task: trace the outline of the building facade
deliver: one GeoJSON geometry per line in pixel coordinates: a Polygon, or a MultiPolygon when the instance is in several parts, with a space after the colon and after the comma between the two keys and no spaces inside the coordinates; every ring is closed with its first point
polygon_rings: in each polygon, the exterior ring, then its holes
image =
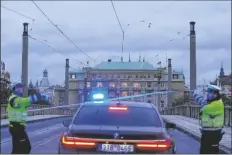
{"type": "Polygon", "coordinates": [[[1,88],[0,89],[3,90],[9,88],[11,83],[10,80],[10,73],[5,70],[5,63],[3,62],[2,61],[0,66],[1,68],[1,78],[0,76],[1,80],[0,78],[1,83],[0,81],[1,88]]]}
{"type": "MultiPolygon", "coordinates": [[[[70,71],[69,82],[69,104],[81,103],[85,101],[89,101],[92,100],[93,94],[100,92],[104,94],[108,98],[113,98],[129,96],[133,96],[141,94],[157,92],[158,91],[164,91],[168,90],[168,73],[166,68],[156,68],[148,62],[114,62],[109,59],[107,62],[103,62],[98,65],[94,67],[86,67],[81,70],[70,71]],[[158,80],[158,76],[161,76],[160,85],[160,90],[159,87],[158,80]]],[[[178,72],[174,70],[172,72],[172,89],[177,90],[185,90],[184,81],[184,76],[183,72],[178,72]]],[[[158,100],[158,94],[154,95],[149,95],[141,97],[134,97],[126,99],[125,100],[140,102],[146,102],[150,103],[157,104],[158,100]]],[[[167,94],[162,94],[160,99],[162,108],[167,107],[167,94]]],[[[62,90],[57,90],[57,94],[61,94],[62,90]]],[[[60,103],[56,102],[55,104],[59,105],[60,103]]],[[[179,93],[175,95],[181,95],[179,93]]],[[[60,99],[54,99],[57,101],[60,99]]]]}
{"type": "Polygon", "coordinates": [[[222,93],[226,94],[229,98],[230,97],[232,96],[232,90],[231,86],[232,82],[232,73],[231,73],[227,75],[225,75],[223,66],[223,62],[221,65],[219,76],[211,83],[220,87],[221,87],[222,91],[222,93]]]}

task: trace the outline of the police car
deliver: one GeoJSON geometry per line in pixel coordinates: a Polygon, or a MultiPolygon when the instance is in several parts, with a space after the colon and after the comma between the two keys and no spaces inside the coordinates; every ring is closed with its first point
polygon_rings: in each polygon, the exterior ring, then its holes
{"type": "Polygon", "coordinates": [[[158,153],[175,154],[175,143],[167,131],[168,129],[175,128],[175,125],[170,123],[164,124],[155,106],[148,103],[143,103],[120,101],[104,101],[100,103],[97,103],[93,101],[82,105],[78,110],[72,119],[64,121],[63,124],[68,129],[63,134],[60,139],[58,150],[59,154],[85,154],[97,153],[101,154],[105,153],[124,154],[158,153]]]}

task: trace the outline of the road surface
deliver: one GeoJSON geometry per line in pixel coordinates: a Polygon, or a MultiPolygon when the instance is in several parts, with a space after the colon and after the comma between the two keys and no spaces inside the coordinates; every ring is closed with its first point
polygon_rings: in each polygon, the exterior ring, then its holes
{"type": "MultiPolygon", "coordinates": [[[[62,121],[67,119],[67,117],[65,118],[60,118],[38,122],[28,124],[27,130],[31,141],[32,146],[32,150],[31,153],[34,154],[55,154],[57,153],[58,143],[60,136],[65,129],[66,128],[62,126],[62,121]]],[[[179,131],[175,130],[171,131],[170,131],[175,141],[176,141],[177,151],[178,154],[198,154],[200,145],[198,141],[195,140],[191,137],[179,131]]],[[[1,131],[1,153],[7,154],[11,153],[11,138],[7,128],[2,128],[1,131]]]]}

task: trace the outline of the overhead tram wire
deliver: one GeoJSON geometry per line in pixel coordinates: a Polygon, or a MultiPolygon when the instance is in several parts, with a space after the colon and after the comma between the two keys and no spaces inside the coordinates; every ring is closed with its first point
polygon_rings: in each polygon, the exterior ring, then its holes
{"type": "Polygon", "coordinates": [[[37,8],[46,18],[61,34],[72,44],[82,53],[92,60],[95,61],[93,58],[88,55],[81,49],[67,36],[57,25],[57,24],[54,23],[42,10],[33,0],[31,0],[32,2],[37,8]]]}
{"type": "Polygon", "coordinates": [[[0,6],[7,10],[15,13],[26,18],[31,20],[34,21],[36,19],[33,18],[20,13],[14,10],[9,8],[2,5],[0,6]]]}
{"type": "Polygon", "coordinates": [[[121,24],[118,16],[114,5],[113,1],[111,0],[111,3],[115,14],[119,25],[123,34],[124,31],[121,24]]]}
{"type": "Polygon", "coordinates": [[[119,25],[122,32],[122,58],[123,56],[123,51],[124,53],[123,49],[124,50],[123,46],[124,40],[124,29],[123,29],[120,21],[116,10],[114,4],[112,0],[111,1],[111,3],[116,17],[119,25]]]}
{"type": "MultiPolygon", "coordinates": [[[[23,17],[31,20],[32,21],[32,25],[33,27],[33,25],[35,21],[35,19],[31,17],[25,15],[16,11],[5,6],[1,5],[1,7],[7,10],[19,15],[23,17]]],[[[30,33],[32,30],[32,28],[31,26],[30,33]]]]}
{"type": "Polygon", "coordinates": [[[73,59],[78,62],[81,64],[79,65],[86,65],[84,63],[76,59],[69,56],[69,55],[62,53],[64,52],[59,51],[56,49],[47,44],[43,41],[37,39],[29,35],[29,38],[40,43],[53,50],[53,51],[61,54],[68,57],[68,58],[73,59]]]}

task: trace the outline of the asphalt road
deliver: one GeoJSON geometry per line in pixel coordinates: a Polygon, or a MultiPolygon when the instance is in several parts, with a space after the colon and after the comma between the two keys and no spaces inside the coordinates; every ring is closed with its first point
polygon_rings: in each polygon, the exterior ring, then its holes
{"type": "MultiPolygon", "coordinates": [[[[60,136],[65,129],[62,125],[62,121],[66,119],[67,119],[67,117],[65,118],[60,118],[33,123],[28,124],[28,125],[27,129],[32,146],[32,150],[31,153],[34,154],[55,154],[57,153],[58,143],[60,136]]],[[[198,154],[200,143],[195,140],[191,137],[179,131],[175,130],[169,132],[172,134],[172,135],[176,142],[177,152],[179,154],[198,154]]],[[[11,153],[11,138],[7,128],[2,128],[1,131],[1,152],[2,154],[6,154],[11,153]]]]}

